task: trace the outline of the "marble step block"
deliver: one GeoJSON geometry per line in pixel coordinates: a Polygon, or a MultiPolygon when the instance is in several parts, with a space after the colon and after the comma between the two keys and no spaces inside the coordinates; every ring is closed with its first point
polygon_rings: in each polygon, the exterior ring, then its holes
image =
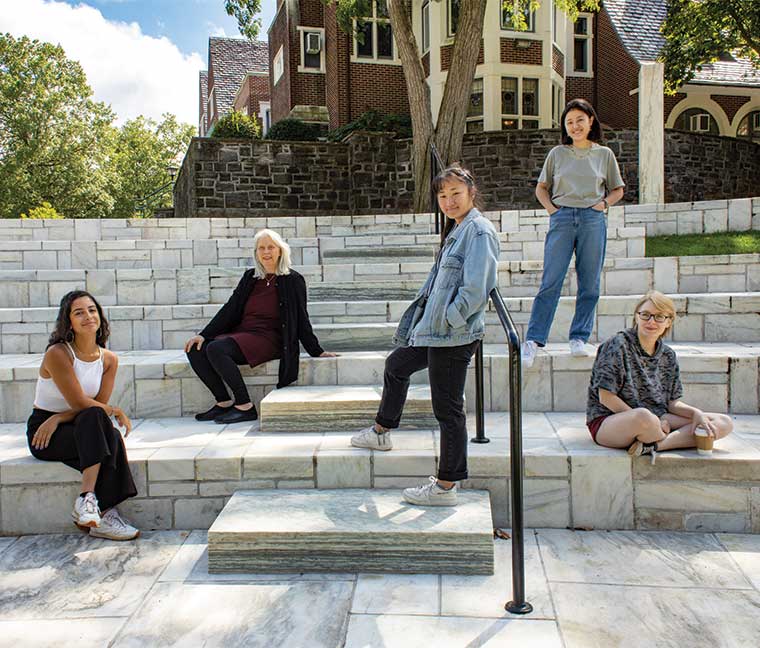
{"type": "Polygon", "coordinates": [[[418,262],[426,261],[432,263],[435,258],[436,250],[435,246],[425,245],[416,245],[414,246],[398,246],[388,247],[384,246],[362,247],[349,247],[342,249],[325,249],[322,253],[322,263],[327,264],[358,264],[371,262],[380,263],[406,263],[411,261],[418,262]]]}
{"type": "Polygon", "coordinates": [[[493,574],[494,556],[491,510],[488,491],[461,490],[457,507],[415,507],[404,502],[398,489],[385,490],[344,489],[340,490],[269,490],[239,491],[234,494],[208,531],[209,573],[331,572],[493,574]]]}
{"type": "Polygon", "coordinates": [[[346,351],[371,349],[376,350],[389,350],[395,347],[391,341],[397,327],[397,322],[385,322],[383,323],[362,323],[315,325],[314,331],[323,347],[332,351],[346,351]]]}
{"type": "MultiPolygon", "coordinates": [[[[382,394],[382,386],[346,385],[330,386],[292,386],[271,391],[261,400],[260,409],[261,430],[267,432],[305,432],[357,430],[368,426],[375,418],[382,394]]],[[[401,422],[401,428],[436,429],[438,425],[433,413],[429,385],[410,385],[401,422]]]]}

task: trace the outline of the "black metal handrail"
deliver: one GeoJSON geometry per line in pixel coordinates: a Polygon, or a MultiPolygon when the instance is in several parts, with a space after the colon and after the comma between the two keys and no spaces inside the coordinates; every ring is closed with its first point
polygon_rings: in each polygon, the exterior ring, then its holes
{"type": "Polygon", "coordinates": [[[134,210],[136,212],[141,212],[143,218],[145,217],[148,211],[153,209],[162,202],[163,198],[167,192],[173,189],[174,181],[172,180],[146,195],[140,198],[135,201],[134,210]]]}
{"type": "MultiPolygon", "coordinates": [[[[521,358],[519,334],[498,288],[494,288],[489,295],[494,308],[507,336],[509,349],[509,379],[510,443],[512,542],[512,599],[505,604],[505,609],[514,614],[529,614],[534,608],[525,599],[524,540],[523,487],[522,415],[521,358]]],[[[479,409],[483,409],[482,342],[479,346],[481,357],[480,378],[476,379],[476,399],[479,409]],[[482,391],[478,397],[477,391],[482,391]]],[[[479,417],[476,412],[476,425],[483,425],[484,416],[481,410],[479,417]]],[[[484,436],[482,429],[477,435],[484,436]]],[[[478,369],[476,359],[476,374],[478,369]]]]}
{"type": "MultiPolygon", "coordinates": [[[[534,608],[525,599],[523,494],[522,407],[520,338],[518,332],[498,288],[494,288],[489,295],[491,301],[507,336],[509,349],[510,433],[512,540],[512,564],[513,598],[505,604],[505,609],[514,614],[529,614],[534,608]]],[[[475,354],[476,394],[476,436],[470,440],[474,443],[488,443],[489,439],[485,435],[484,408],[484,388],[483,345],[481,340],[475,354]]],[[[430,144],[431,165],[431,209],[435,214],[435,232],[440,235],[442,245],[446,232],[446,217],[440,210],[436,196],[432,189],[432,181],[445,167],[434,143],[430,144]]]]}

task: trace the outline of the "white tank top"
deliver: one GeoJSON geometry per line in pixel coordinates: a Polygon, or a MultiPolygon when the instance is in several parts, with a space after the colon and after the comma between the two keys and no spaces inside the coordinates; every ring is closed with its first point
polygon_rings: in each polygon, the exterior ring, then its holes
{"type": "MultiPolygon", "coordinates": [[[[72,356],[74,372],[85,395],[93,399],[100,390],[104,370],[103,361],[103,349],[99,348],[100,355],[97,360],[90,362],[83,361],[78,358],[69,344],[65,343],[72,356]]],[[[45,378],[38,374],[34,403],[35,408],[57,413],[71,409],[52,378],[45,378]]]]}

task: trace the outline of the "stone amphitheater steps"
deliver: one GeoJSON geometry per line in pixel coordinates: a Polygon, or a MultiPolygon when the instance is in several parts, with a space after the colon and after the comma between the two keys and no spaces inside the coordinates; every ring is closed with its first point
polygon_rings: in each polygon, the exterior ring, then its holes
{"type": "MultiPolygon", "coordinates": [[[[672,294],[678,315],[671,337],[678,342],[754,342],[760,338],[760,296],[756,293],[699,293],[691,295],[672,294]]],[[[110,348],[120,351],[135,349],[152,350],[181,348],[189,336],[200,331],[219,309],[219,304],[198,305],[134,306],[105,306],[105,313],[111,325],[110,348]]],[[[383,300],[379,301],[312,301],[309,305],[309,313],[317,335],[325,348],[332,350],[390,349],[395,325],[410,301],[383,300]]],[[[57,307],[0,309],[0,353],[44,352],[57,314],[57,307]]],[[[631,314],[639,296],[604,296],[600,298],[591,342],[603,340],[630,324],[631,314]]],[[[549,336],[550,343],[566,340],[575,305],[575,297],[562,297],[549,336]]],[[[513,297],[505,300],[522,338],[526,332],[533,300],[529,297],[513,297]]],[[[486,343],[498,343],[504,340],[504,334],[491,305],[486,316],[486,343]]]]}
{"type": "MultiPolygon", "coordinates": [[[[271,391],[260,401],[260,427],[263,432],[314,432],[326,430],[357,430],[370,424],[377,412],[382,393],[382,386],[341,384],[334,386],[292,386],[271,391]]],[[[429,385],[410,385],[401,423],[401,429],[412,428],[430,429],[437,425],[433,412],[429,385]]]]}
{"type": "MultiPolygon", "coordinates": [[[[42,270],[0,270],[0,308],[57,305],[63,293],[76,288],[86,289],[99,297],[104,305],[145,305],[206,304],[226,301],[245,268],[214,268],[180,269],[42,270]]],[[[601,293],[609,295],[636,295],[652,288],[668,293],[752,292],[760,290],[760,254],[606,259],[601,279],[601,293]]],[[[427,276],[430,263],[375,263],[296,266],[306,279],[312,301],[398,300],[412,296],[427,276]]],[[[542,261],[509,261],[499,263],[499,287],[505,297],[533,296],[538,288],[543,268],[542,261]]],[[[571,269],[563,287],[563,294],[574,294],[576,277],[571,269]]]]}
{"type": "MultiPolygon", "coordinates": [[[[112,400],[134,416],[148,418],[190,415],[208,408],[213,400],[190,368],[184,352],[180,350],[119,352],[120,366],[112,400]]],[[[758,363],[760,344],[698,343],[671,343],[678,354],[685,391],[685,399],[707,410],[758,414],[758,363]]],[[[534,367],[523,373],[523,407],[528,411],[574,411],[585,404],[587,388],[594,357],[572,358],[565,343],[553,343],[539,351],[534,367]]],[[[336,399],[341,386],[362,385],[381,386],[386,351],[382,351],[344,352],[337,358],[312,358],[302,355],[298,385],[329,388],[336,399]]],[[[25,421],[32,406],[41,354],[0,355],[0,423],[25,421]]],[[[508,352],[505,345],[488,345],[484,347],[485,408],[490,412],[508,408],[508,352]]],[[[278,360],[253,368],[243,368],[243,374],[252,398],[257,406],[278,382],[278,360]]],[[[474,402],[474,367],[470,367],[466,392],[467,401],[474,402]]],[[[427,382],[426,372],[418,372],[412,379],[412,384],[421,385],[427,382]]],[[[325,403],[325,414],[329,413],[331,405],[325,403]]]]}
{"type": "MultiPolygon", "coordinates": [[[[523,417],[525,524],[530,527],[677,530],[760,533],[760,416],[734,416],[736,433],[718,443],[712,458],[699,457],[693,449],[660,454],[653,466],[647,457],[632,461],[625,452],[593,445],[582,413],[524,413],[523,417]]],[[[374,452],[349,447],[350,432],[271,434],[260,432],[258,424],[225,426],[179,418],[135,419],[132,434],[125,440],[139,495],[121,505],[122,511],[142,529],[208,529],[235,491],[268,489],[274,499],[292,489],[385,489],[399,500],[400,488],[425,483],[428,475],[435,473],[439,452],[437,431],[429,430],[396,431],[393,452],[374,452]]],[[[82,483],[79,472],[60,463],[39,461],[29,456],[23,423],[0,425],[0,535],[74,532],[68,513],[82,483]]],[[[468,444],[469,479],[461,483],[463,494],[482,489],[489,491],[494,526],[509,526],[509,413],[487,412],[484,426],[490,444],[468,444]]],[[[467,416],[470,435],[475,431],[474,415],[467,416]]]]}
{"type": "Polygon", "coordinates": [[[237,491],[208,530],[208,559],[210,572],[294,573],[305,572],[351,572],[359,566],[363,573],[436,573],[489,575],[493,573],[493,530],[489,497],[486,491],[470,491],[460,494],[458,506],[424,509],[424,515],[417,515],[400,497],[398,491],[350,489],[338,491],[288,490],[237,491]]]}

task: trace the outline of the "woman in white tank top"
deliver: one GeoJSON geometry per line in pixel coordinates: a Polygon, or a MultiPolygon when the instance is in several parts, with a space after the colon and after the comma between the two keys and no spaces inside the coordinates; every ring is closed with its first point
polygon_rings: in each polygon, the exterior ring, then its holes
{"type": "Polygon", "coordinates": [[[126,450],[121,435],[111,422],[112,415],[128,436],[132,424],[121,408],[109,405],[118,366],[118,356],[104,348],[110,331],[102,309],[94,297],[85,291],[71,291],[62,298],[56,324],[40,368],[35,395],[34,408],[27,425],[27,437],[32,455],[41,460],[62,462],[82,472],[81,494],[77,498],[71,515],[75,524],[93,536],[118,540],[130,540],[140,533],[120,515],[115,506],[138,493],[128,465],[126,450]]]}

